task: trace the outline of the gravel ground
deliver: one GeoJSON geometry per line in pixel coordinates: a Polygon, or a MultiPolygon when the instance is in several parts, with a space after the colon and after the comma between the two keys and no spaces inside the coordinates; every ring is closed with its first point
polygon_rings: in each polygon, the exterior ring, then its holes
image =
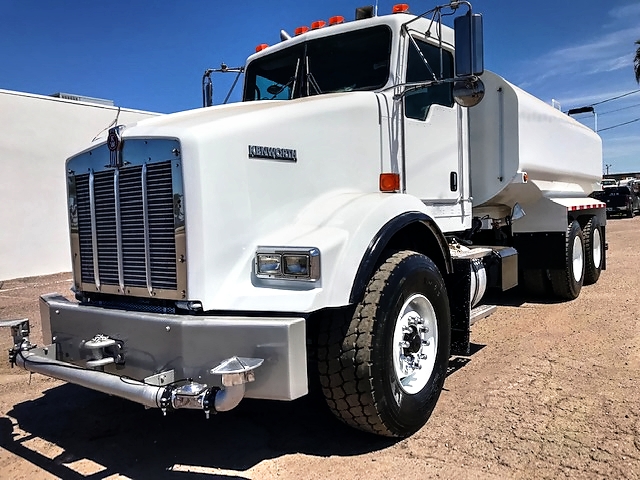
{"type": "MultiPolygon", "coordinates": [[[[307,397],[291,403],[244,400],[237,409],[205,421],[202,412],[178,412],[164,417],[156,410],[146,410],[135,404],[2,365],[0,369],[0,477],[15,479],[64,478],[268,479],[385,478],[516,479],[587,479],[640,478],[640,250],[637,246],[640,218],[611,220],[608,225],[608,268],[595,286],[585,287],[577,300],[566,303],[534,303],[517,293],[498,297],[499,312],[473,326],[474,353],[471,357],[454,359],[439,404],[427,425],[414,436],[400,441],[377,438],[339,425],[319,400],[307,397]]],[[[53,291],[68,292],[70,274],[0,282],[0,319],[27,317],[31,319],[36,342],[40,336],[37,296],[53,291]]],[[[10,348],[9,331],[2,331],[0,347],[10,348]]]]}

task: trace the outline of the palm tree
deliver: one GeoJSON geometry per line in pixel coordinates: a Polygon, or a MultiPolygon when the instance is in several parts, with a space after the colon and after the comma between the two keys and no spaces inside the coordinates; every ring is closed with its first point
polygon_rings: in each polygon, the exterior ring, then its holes
{"type": "Polygon", "coordinates": [[[634,43],[639,46],[638,47],[636,51],[635,57],[634,60],[634,67],[635,77],[637,82],[640,83],[640,40],[638,40],[634,43]]]}

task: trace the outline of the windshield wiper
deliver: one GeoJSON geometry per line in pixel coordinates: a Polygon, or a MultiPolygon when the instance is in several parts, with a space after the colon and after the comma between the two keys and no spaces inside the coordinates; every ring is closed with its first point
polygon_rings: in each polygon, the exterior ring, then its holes
{"type": "Polygon", "coordinates": [[[309,57],[307,53],[307,46],[305,43],[305,52],[304,59],[305,57],[306,81],[306,96],[311,96],[309,86],[311,85],[314,89],[317,94],[323,94],[318,84],[313,75],[310,71],[310,66],[309,57]]]}
{"type": "Polygon", "coordinates": [[[300,63],[300,58],[298,58],[296,64],[295,73],[294,71],[294,76],[290,78],[288,82],[280,87],[278,87],[275,84],[267,88],[267,92],[273,95],[270,99],[271,100],[275,99],[275,97],[284,91],[287,87],[291,87],[291,94],[289,100],[295,95],[296,83],[298,76],[299,69],[300,63]],[[277,87],[277,90],[274,90],[273,87],[277,87]]]}

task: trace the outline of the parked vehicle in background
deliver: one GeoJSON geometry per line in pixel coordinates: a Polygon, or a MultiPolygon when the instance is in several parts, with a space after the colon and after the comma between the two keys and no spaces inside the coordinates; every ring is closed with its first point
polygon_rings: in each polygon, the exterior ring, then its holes
{"type": "Polygon", "coordinates": [[[633,217],[635,211],[640,210],[640,197],[635,193],[634,189],[627,186],[613,186],[606,187],[601,191],[593,192],[590,196],[606,203],[607,218],[612,215],[625,214],[629,219],[633,217]]]}

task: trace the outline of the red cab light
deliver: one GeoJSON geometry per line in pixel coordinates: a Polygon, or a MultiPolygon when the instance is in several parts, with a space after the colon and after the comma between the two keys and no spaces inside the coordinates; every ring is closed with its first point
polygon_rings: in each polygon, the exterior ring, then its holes
{"type": "Polygon", "coordinates": [[[259,52],[267,48],[268,48],[269,45],[267,44],[261,44],[257,46],[256,47],[255,52],[259,52]]]}
{"type": "Polygon", "coordinates": [[[305,33],[309,31],[310,30],[309,27],[305,26],[299,26],[301,27],[297,27],[294,32],[295,36],[297,36],[305,33]]]}
{"type": "Polygon", "coordinates": [[[343,16],[332,16],[329,20],[329,25],[335,25],[344,23],[345,20],[343,16]]]}
{"type": "Polygon", "coordinates": [[[312,23],[311,24],[311,29],[313,30],[323,28],[326,24],[326,22],[322,20],[318,20],[320,21],[315,21],[312,23]]]}
{"type": "Polygon", "coordinates": [[[394,13],[403,13],[408,12],[409,8],[409,6],[410,5],[402,3],[404,4],[397,4],[393,6],[392,11],[394,13]]]}

